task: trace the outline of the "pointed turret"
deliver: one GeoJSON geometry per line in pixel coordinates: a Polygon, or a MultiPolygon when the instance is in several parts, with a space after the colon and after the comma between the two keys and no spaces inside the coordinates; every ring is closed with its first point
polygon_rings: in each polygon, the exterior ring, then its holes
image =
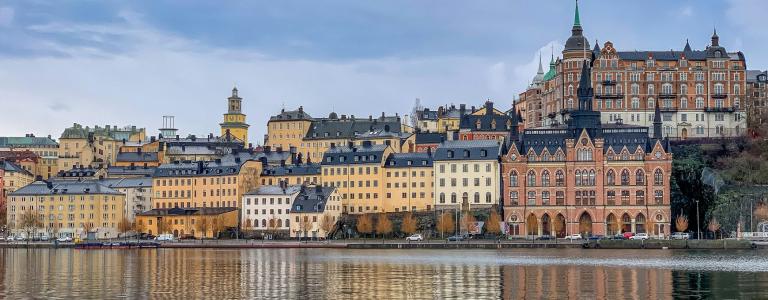
{"type": "Polygon", "coordinates": [[[711,46],[715,46],[715,47],[719,46],[719,38],[718,34],[717,36],[716,27],[713,32],[713,34],[711,38],[711,46]]]}
{"type": "Polygon", "coordinates": [[[566,42],[564,51],[589,51],[590,47],[588,40],[583,36],[583,29],[580,22],[580,18],[578,4],[578,0],[577,0],[575,10],[574,23],[572,28],[572,32],[571,36],[566,42]]]}
{"type": "Polygon", "coordinates": [[[539,56],[539,62],[537,74],[534,77],[532,81],[532,85],[538,85],[542,82],[544,78],[544,74],[541,57],[541,53],[539,56]]]}
{"type": "Polygon", "coordinates": [[[659,102],[658,98],[657,100],[656,98],[654,115],[653,128],[653,138],[656,139],[662,139],[662,123],[661,112],[659,102]]]}
{"type": "Polygon", "coordinates": [[[591,85],[591,69],[587,60],[585,60],[582,65],[581,76],[578,89],[577,88],[578,104],[578,108],[570,113],[571,118],[569,120],[568,126],[574,136],[578,135],[580,131],[585,129],[589,131],[590,136],[594,137],[602,135],[600,117],[600,112],[593,110],[593,89],[591,85]]]}
{"type": "Polygon", "coordinates": [[[692,52],[692,49],[689,43],[688,39],[686,39],[686,43],[683,51],[684,53],[688,53],[692,52]]]}
{"type": "Polygon", "coordinates": [[[592,111],[592,105],[593,89],[591,85],[591,74],[590,69],[588,66],[588,61],[584,60],[582,67],[581,76],[577,93],[579,100],[579,110],[586,111],[592,111]]]}

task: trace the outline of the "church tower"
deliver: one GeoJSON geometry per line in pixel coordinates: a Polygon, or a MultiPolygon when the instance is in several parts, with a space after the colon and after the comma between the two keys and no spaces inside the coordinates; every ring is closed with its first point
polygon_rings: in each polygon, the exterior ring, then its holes
{"type": "Polygon", "coordinates": [[[238,90],[235,86],[232,90],[232,94],[228,99],[228,112],[224,116],[224,121],[220,124],[221,128],[221,134],[222,138],[227,139],[227,138],[235,140],[242,141],[245,147],[248,147],[248,128],[249,126],[246,122],[246,115],[242,113],[241,109],[242,99],[238,95],[238,90]]]}

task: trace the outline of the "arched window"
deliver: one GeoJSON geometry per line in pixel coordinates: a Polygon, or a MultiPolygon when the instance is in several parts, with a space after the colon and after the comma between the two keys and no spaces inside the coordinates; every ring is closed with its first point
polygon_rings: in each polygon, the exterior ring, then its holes
{"type": "Polygon", "coordinates": [[[564,186],[564,174],[562,170],[557,170],[556,173],[556,186],[564,186]]]}
{"type": "Polygon", "coordinates": [[[516,187],[518,186],[518,175],[516,171],[514,170],[510,173],[509,182],[509,186],[516,187]]]}
{"type": "Polygon", "coordinates": [[[451,194],[451,203],[457,203],[457,195],[455,192],[451,194]]]}
{"type": "Polygon", "coordinates": [[[445,203],[445,193],[440,193],[439,198],[439,202],[441,203],[445,203]]]}
{"type": "Polygon", "coordinates": [[[663,172],[660,170],[662,169],[657,169],[654,173],[654,185],[663,185],[663,172]]]}
{"type": "Polygon", "coordinates": [[[536,180],[536,176],[534,171],[532,170],[530,170],[527,175],[527,186],[535,186],[536,180]]]}
{"type": "Polygon", "coordinates": [[[489,192],[487,192],[486,195],[486,203],[491,203],[492,201],[492,194],[489,192]]]}
{"type": "Polygon", "coordinates": [[[590,170],[589,173],[589,184],[590,186],[594,186],[595,184],[595,172],[594,170],[590,170]]]}
{"type": "Polygon", "coordinates": [[[645,183],[645,177],[644,173],[642,169],[638,169],[636,172],[636,180],[635,184],[638,185],[644,185],[645,183]]]}
{"type": "Polygon", "coordinates": [[[541,184],[543,186],[548,187],[550,184],[550,174],[548,170],[544,170],[542,173],[541,184]]]}
{"type": "Polygon", "coordinates": [[[622,171],[621,176],[621,185],[629,185],[630,180],[630,176],[629,171],[625,169],[625,170],[622,171]]]}
{"type": "Polygon", "coordinates": [[[683,95],[687,95],[688,93],[687,85],[686,84],[682,84],[680,87],[681,94],[683,95]]]}
{"type": "Polygon", "coordinates": [[[683,97],[680,100],[679,108],[682,109],[687,109],[688,107],[688,102],[687,98],[683,97]]]}
{"type": "Polygon", "coordinates": [[[704,99],[701,97],[697,97],[696,100],[696,108],[699,109],[704,108],[704,99]]]}
{"type": "Polygon", "coordinates": [[[581,186],[582,184],[581,172],[580,170],[576,170],[575,172],[575,176],[576,186],[581,186]]]}
{"type": "Polygon", "coordinates": [[[606,184],[609,185],[615,185],[615,173],[612,169],[608,171],[606,178],[606,184]]]}
{"type": "Polygon", "coordinates": [[[635,97],[636,98],[632,98],[631,103],[632,108],[635,109],[639,109],[640,107],[639,99],[635,97]]]}
{"type": "Polygon", "coordinates": [[[480,196],[479,192],[475,192],[474,197],[474,203],[479,203],[480,201],[480,196]]]}

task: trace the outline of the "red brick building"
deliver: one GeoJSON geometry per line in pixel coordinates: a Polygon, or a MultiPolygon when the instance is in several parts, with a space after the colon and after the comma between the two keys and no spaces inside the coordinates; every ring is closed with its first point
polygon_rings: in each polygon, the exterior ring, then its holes
{"type": "MultiPolygon", "coordinates": [[[[670,181],[672,154],[667,150],[668,140],[661,138],[662,124],[657,103],[652,135],[648,127],[618,123],[605,124],[601,122],[599,111],[594,110],[589,61],[583,61],[577,101],[566,124],[526,129],[519,135],[513,130],[508,145],[508,149],[501,159],[504,215],[511,236],[554,236],[563,237],[569,234],[580,233],[585,236],[598,235],[612,235],[623,232],[646,232],[652,235],[668,235],[670,228],[670,181]]],[[[513,127],[518,127],[517,118],[513,118],[513,127]]]]}

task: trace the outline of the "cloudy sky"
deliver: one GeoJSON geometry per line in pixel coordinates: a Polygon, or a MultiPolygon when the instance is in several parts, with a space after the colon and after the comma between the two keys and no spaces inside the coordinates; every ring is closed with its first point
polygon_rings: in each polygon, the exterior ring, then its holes
{"type": "MultiPolygon", "coordinates": [[[[174,115],[182,135],[216,133],[232,86],[237,84],[251,128],[250,139],[261,142],[269,115],[301,105],[313,116],[324,116],[332,111],[359,116],[408,113],[417,97],[427,107],[450,103],[480,104],[489,98],[507,109],[535,74],[539,52],[547,63],[552,48],[556,56],[570,33],[574,7],[573,1],[423,1],[401,0],[378,1],[338,0],[314,1],[86,1],[0,0],[0,136],[32,134],[59,136],[64,128],[76,122],[85,125],[136,125],[155,135],[164,115],[174,115]]],[[[703,1],[595,1],[580,1],[581,21],[588,39],[602,43],[610,39],[619,50],[681,50],[687,38],[695,49],[705,48],[716,25],[722,44],[730,51],[739,50],[745,52],[749,69],[767,69],[768,32],[762,22],[768,9],[768,0],[703,1]]]]}

